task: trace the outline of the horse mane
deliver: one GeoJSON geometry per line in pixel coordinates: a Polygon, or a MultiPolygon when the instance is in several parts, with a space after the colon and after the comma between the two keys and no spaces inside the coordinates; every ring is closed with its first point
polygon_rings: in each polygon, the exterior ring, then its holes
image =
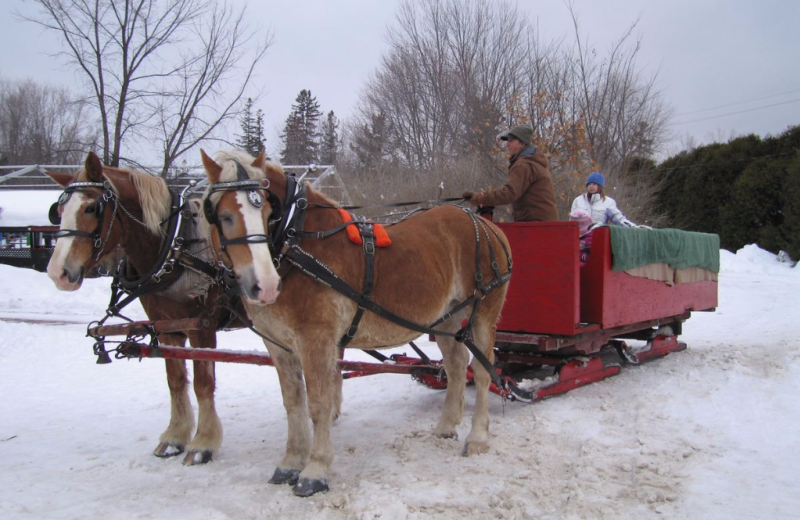
{"type": "MultiPolygon", "coordinates": [[[[128,173],[138,196],[143,215],[143,221],[147,229],[154,235],[162,235],[166,232],[161,224],[169,215],[171,206],[171,196],[166,182],[161,178],[137,170],[116,168],[104,166],[104,170],[110,170],[119,172],[128,173]]],[[[119,195],[119,188],[109,179],[114,191],[119,195]]]]}
{"type": "MultiPolygon", "coordinates": [[[[265,164],[265,172],[250,165],[256,160],[246,152],[239,150],[231,149],[233,150],[223,150],[216,153],[214,159],[222,168],[220,176],[220,182],[231,182],[237,180],[237,170],[236,163],[241,164],[247,173],[249,178],[258,180],[266,178],[274,178],[276,175],[282,179],[286,177],[286,173],[281,165],[273,161],[267,161],[265,164]]],[[[306,184],[309,202],[315,202],[339,208],[339,204],[318,191],[314,190],[307,181],[306,184]]],[[[284,193],[280,192],[276,193],[283,198],[284,193]]]]}

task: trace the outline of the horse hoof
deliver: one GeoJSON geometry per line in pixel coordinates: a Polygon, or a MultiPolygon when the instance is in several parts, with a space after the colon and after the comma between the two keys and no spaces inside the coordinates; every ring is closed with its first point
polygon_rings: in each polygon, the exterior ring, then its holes
{"type": "Polygon", "coordinates": [[[308,497],[320,492],[327,492],[329,489],[326,479],[319,479],[311,480],[313,479],[302,478],[293,486],[293,492],[296,496],[303,497],[308,497]]]}
{"type": "Polygon", "coordinates": [[[174,444],[166,442],[160,442],[152,454],[160,458],[168,458],[176,456],[181,454],[184,450],[184,446],[179,444],[174,444]]]}
{"type": "Polygon", "coordinates": [[[462,453],[463,457],[468,457],[474,455],[482,454],[488,452],[489,448],[488,442],[466,442],[463,448],[462,453]]]}
{"type": "Polygon", "coordinates": [[[205,464],[211,461],[213,457],[213,452],[206,450],[192,450],[187,453],[183,461],[183,465],[187,466],[191,466],[205,464]]]}
{"type": "Polygon", "coordinates": [[[289,469],[285,470],[280,468],[276,468],[275,472],[268,482],[271,484],[275,484],[279,485],[286,484],[293,485],[297,484],[299,478],[300,470],[295,470],[289,469]]]}

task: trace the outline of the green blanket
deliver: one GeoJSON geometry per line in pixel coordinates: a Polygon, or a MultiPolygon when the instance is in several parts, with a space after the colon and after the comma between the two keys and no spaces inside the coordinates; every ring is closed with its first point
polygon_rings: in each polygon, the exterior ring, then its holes
{"type": "Polygon", "coordinates": [[[717,273],[720,267],[719,256],[720,245],[719,236],[714,234],[684,231],[675,229],[653,229],[631,228],[616,226],[609,226],[610,230],[614,271],[621,271],[655,263],[667,263],[671,268],[680,269],[696,266],[717,273]]]}

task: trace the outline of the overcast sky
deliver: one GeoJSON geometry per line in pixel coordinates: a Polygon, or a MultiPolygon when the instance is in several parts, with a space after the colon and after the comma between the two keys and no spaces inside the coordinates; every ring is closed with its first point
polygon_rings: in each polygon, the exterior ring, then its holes
{"type": "MultiPolygon", "coordinates": [[[[574,0],[584,34],[603,53],[636,19],[641,19],[634,33],[643,39],[637,65],[647,75],[657,74],[657,84],[673,109],[675,142],[669,152],[677,150],[688,135],[700,144],[742,134],[775,135],[800,122],[800,0],[574,0]]],[[[275,32],[275,42],[259,70],[258,80],[265,92],[264,99],[256,106],[265,112],[268,150],[274,152],[278,146],[278,134],[300,89],[310,89],[325,112],[332,110],[342,119],[353,113],[360,92],[386,49],[385,36],[387,27],[393,24],[399,0],[306,0],[302,2],[250,0],[251,21],[275,32]]],[[[5,23],[0,35],[0,77],[7,79],[31,78],[67,86],[76,80],[74,74],[58,61],[48,55],[61,44],[57,38],[26,22],[5,23]]],[[[563,0],[527,0],[518,4],[539,28],[545,41],[572,35],[571,19],[563,0]]],[[[0,12],[3,20],[10,21],[15,10],[29,9],[23,0],[3,0],[0,12]]]]}

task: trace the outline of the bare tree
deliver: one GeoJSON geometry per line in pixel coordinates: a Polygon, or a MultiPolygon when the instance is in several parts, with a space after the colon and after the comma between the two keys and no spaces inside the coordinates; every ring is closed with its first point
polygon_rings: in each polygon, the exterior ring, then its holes
{"type": "Polygon", "coordinates": [[[258,37],[244,25],[245,7],[235,11],[225,3],[207,0],[123,0],[112,2],[101,0],[33,0],[43,9],[40,16],[23,18],[60,33],[68,49],[58,54],[75,64],[90,88],[92,102],[99,113],[104,163],[116,166],[123,160],[137,165],[137,160],[123,155],[123,145],[132,149],[132,141],[145,140],[152,150],[152,136],[158,136],[155,148],[161,150],[164,174],[181,155],[204,139],[213,138],[215,130],[236,117],[255,66],[263,57],[271,42],[271,33],[258,37]]]}
{"type": "Polygon", "coordinates": [[[636,57],[641,46],[641,39],[631,39],[639,20],[632,23],[624,35],[615,42],[605,57],[598,59],[598,52],[582,37],[577,13],[570,4],[569,8],[573,21],[576,57],[569,62],[573,64],[572,77],[574,84],[572,91],[578,104],[579,115],[584,124],[592,159],[597,165],[606,170],[620,172],[627,169],[631,160],[638,157],[651,157],[658,148],[664,144],[669,112],[655,86],[655,77],[644,79],[636,67],[636,57]]]}
{"type": "Polygon", "coordinates": [[[17,81],[0,81],[0,161],[9,164],[75,164],[82,160],[86,149],[94,146],[97,142],[98,136],[94,125],[86,125],[89,109],[85,103],[73,100],[66,89],[40,85],[31,80],[17,81]]]}
{"type": "Polygon", "coordinates": [[[574,40],[567,37],[544,44],[536,27],[512,3],[500,0],[406,0],[399,9],[395,26],[389,32],[390,49],[362,95],[359,115],[351,126],[351,141],[359,158],[371,148],[370,126],[380,114],[384,121],[380,151],[392,167],[389,182],[411,184],[427,193],[444,182],[444,191],[452,194],[506,181],[506,157],[497,140],[498,133],[517,124],[531,124],[535,130],[535,143],[550,159],[560,216],[566,219],[573,198],[581,192],[588,172],[603,170],[626,208],[624,192],[649,201],[648,184],[629,174],[636,159],[652,157],[664,142],[669,112],[655,86],[655,78],[643,78],[635,64],[641,41],[633,39],[634,22],[605,56],[584,40],[573,5],[565,4],[573,18],[574,40]],[[412,173],[398,174],[405,167],[412,173]]]}
{"type": "Polygon", "coordinates": [[[519,76],[518,69],[525,59],[525,33],[529,28],[517,9],[508,2],[488,2],[484,0],[409,0],[400,5],[396,25],[389,33],[390,51],[384,58],[380,69],[370,81],[362,103],[362,124],[368,124],[375,115],[383,113],[392,132],[388,137],[394,154],[401,163],[420,170],[430,170],[445,167],[461,154],[476,152],[491,162],[496,148],[496,138],[505,107],[505,98],[519,76]]]}

